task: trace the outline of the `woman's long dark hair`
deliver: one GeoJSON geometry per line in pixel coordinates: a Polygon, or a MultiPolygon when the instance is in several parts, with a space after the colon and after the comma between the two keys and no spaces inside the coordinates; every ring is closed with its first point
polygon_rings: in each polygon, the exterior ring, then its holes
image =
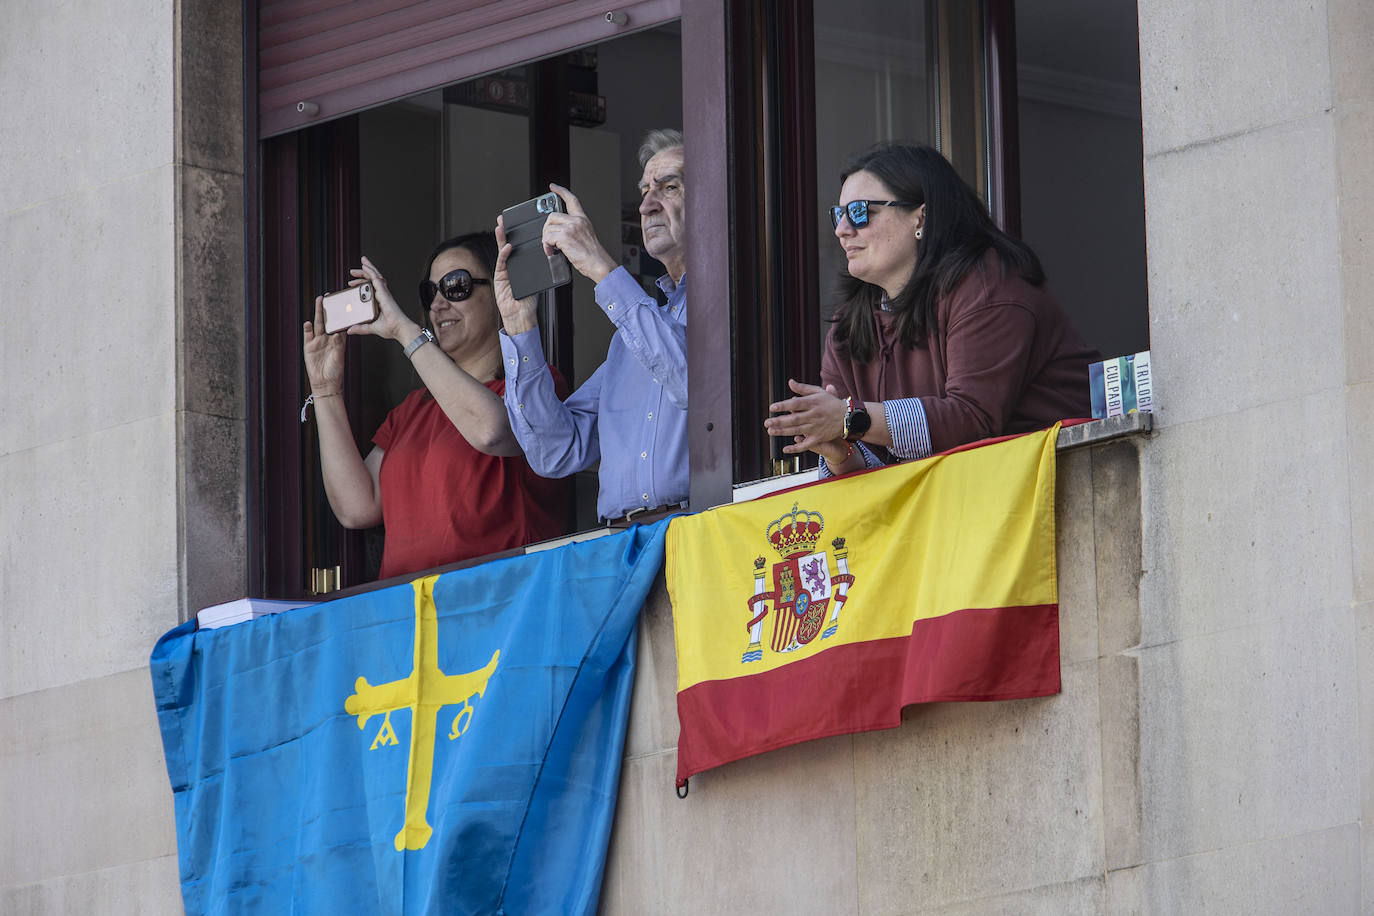
{"type": "MultiPolygon", "coordinates": [[[[896,316],[896,331],[903,347],[925,347],[927,335],[936,322],[936,304],[940,297],[950,295],[969,270],[975,266],[989,248],[996,250],[1004,273],[1012,266],[1032,285],[1039,286],[1045,281],[1042,266],[1031,248],[1001,231],[992,221],[985,206],[940,153],[931,147],[883,143],[855,157],[842,172],[841,184],[856,172],[864,171],[876,177],[893,192],[893,198],[926,206],[923,231],[911,277],[889,306],[896,316]]],[[[872,361],[878,346],[872,311],[879,306],[885,291],[876,286],[856,279],[845,270],[840,273],[838,288],[841,303],[835,318],[834,338],[841,351],[858,364],[872,361]]]]}

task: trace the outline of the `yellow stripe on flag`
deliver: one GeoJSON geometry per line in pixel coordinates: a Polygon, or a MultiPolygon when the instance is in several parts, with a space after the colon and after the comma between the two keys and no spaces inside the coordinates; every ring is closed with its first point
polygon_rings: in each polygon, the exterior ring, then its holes
{"type": "Polygon", "coordinates": [[[913,623],[963,610],[1054,604],[1057,600],[1054,523],[1054,495],[1056,426],[1052,429],[965,451],[831,481],[673,520],[666,541],[666,575],[674,616],[679,692],[700,682],[756,675],[846,644],[911,635],[913,623]]]}

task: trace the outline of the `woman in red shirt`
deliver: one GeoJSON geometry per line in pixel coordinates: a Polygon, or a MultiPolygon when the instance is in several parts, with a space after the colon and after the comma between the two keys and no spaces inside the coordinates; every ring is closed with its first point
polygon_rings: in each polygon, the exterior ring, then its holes
{"type": "MultiPolygon", "coordinates": [[[[323,333],[323,300],[315,298],[315,321],[303,323],[304,356],[316,411],[323,478],[330,505],[342,525],[357,529],[384,523],[386,534],[380,577],[414,572],[565,534],[570,495],[569,481],[542,479],[530,469],[511,431],[502,398],[505,383],[498,337],[500,318],[491,281],[498,250],[493,234],[483,231],[447,240],[434,249],[419,293],[428,324],[423,328],[400,310],[379,270],[364,256],[361,267],[351,270],[353,286],[369,280],[375,288],[380,315],[373,323],[349,327],[348,334],[371,334],[391,339],[403,348],[424,383],[390,413],[373,438],[374,446],[364,458],[356,447],[342,399],[345,335],[323,333]]],[[[560,396],[566,396],[566,384],[556,375],[560,396]]]]}
{"type": "Polygon", "coordinates": [[[788,382],[796,396],[770,405],[770,411],[784,414],[764,421],[769,434],[792,438],[784,452],[816,451],[823,459],[821,475],[844,473],[898,460],[923,457],[981,438],[1045,428],[1060,419],[1089,415],[1088,366],[1098,355],[1086,345],[1047,286],[1039,260],[1028,246],[998,230],[981,201],[937,150],[889,143],[861,155],[843,172],[839,204],[830,209],[834,233],[845,253],[848,268],[841,278],[841,303],[823,355],[820,386],[788,382]]]}

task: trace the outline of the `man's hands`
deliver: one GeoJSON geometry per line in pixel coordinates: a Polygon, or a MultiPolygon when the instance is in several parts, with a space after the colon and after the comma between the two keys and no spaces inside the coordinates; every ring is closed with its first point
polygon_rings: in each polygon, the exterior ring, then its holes
{"type": "MultiPolygon", "coordinates": [[[[549,213],[544,226],[542,238],[545,253],[551,255],[556,251],[562,252],[576,270],[594,283],[598,283],[619,265],[600,243],[593,226],[578,198],[570,190],[552,183],[549,188],[562,199],[567,213],[549,213]]],[[[510,289],[507,262],[512,249],[505,233],[503,221],[499,216],[495,231],[500,251],[493,277],[497,300],[506,333],[513,336],[535,328],[537,324],[537,298],[533,296],[520,300],[514,298],[510,289]]]]}
{"type": "Polygon", "coordinates": [[[493,276],[493,282],[498,308],[501,314],[504,328],[508,335],[515,336],[537,327],[537,296],[532,296],[518,300],[514,298],[509,282],[508,259],[513,249],[506,236],[502,217],[498,217],[495,231],[499,252],[493,276]]]}
{"type": "Polygon", "coordinates": [[[598,283],[619,265],[599,242],[592,224],[578,198],[570,190],[553,183],[549,188],[562,199],[567,212],[549,214],[543,229],[543,243],[547,255],[560,250],[569,260],[575,269],[594,283],[598,283]]]}

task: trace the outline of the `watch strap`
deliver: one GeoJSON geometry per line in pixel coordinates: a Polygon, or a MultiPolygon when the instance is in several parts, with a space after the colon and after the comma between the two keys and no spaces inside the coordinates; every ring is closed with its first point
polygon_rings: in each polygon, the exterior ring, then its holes
{"type": "Polygon", "coordinates": [[[846,411],[843,424],[843,438],[850,443],[859,439],[871,428],[871,418],[861,402],[859,407],[854,406],[852,397],[846,397],[846,411]]]}
{"type": "Polygon", "coordinates": [[[403,354],[410,359],[415,351],[428,342],[434,342],[435,338],[432,332],[427,328],[422,328],[421,333],[409,343],[404,349],[403,354]]]}

